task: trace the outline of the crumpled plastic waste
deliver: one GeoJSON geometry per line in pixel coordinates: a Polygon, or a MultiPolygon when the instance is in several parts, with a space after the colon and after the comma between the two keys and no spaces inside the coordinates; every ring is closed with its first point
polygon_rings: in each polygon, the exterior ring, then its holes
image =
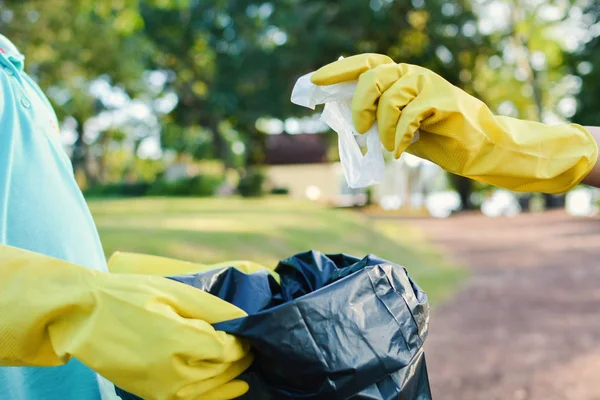
{"type": "Polygon", "coordinates": [[[318,86],[311,83],[310,78],[312,72],[299,78],[293,89],[291,99],[292,103],[313,109],[319,104],[326,104],[320,118],[320,119],[338,134],[338,145],[340,160],[346,181],[350,188],[358,188],[367,187],[381,182],[383,178],[385,169],[385,162],[376,124],[365,134],[367,151],[364,156],[355,136],[356,134],[352,122],[351,105],[352,97],[356,88],[356,82],[338,84],[326,86],[318,86]]]}

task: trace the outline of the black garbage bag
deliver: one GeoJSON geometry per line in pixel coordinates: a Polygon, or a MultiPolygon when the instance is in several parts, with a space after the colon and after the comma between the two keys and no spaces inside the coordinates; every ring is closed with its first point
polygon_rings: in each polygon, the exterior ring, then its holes
{"type": "MultiPolygon", "coordinates": [[[[372,255],[360,259],[346,255],[324,255],[314,250],[296,255],[280,262],[276,269],[280,276],[280,285],[267,271],[247,275],[231,267],[192,275],[170,278],[211,293],[243,309],[248,313],[246,317],[216,324],[215,328],[250,340],[255,356],[254,364],[239,378],[249,382],[250,391],[240,398],[246,400],[302,399],[426,400],[431,398],[423,347],[423,343],[427,335],[429,312],[426,294],[409,278],[403,267],[372,255]]],[[[138,399],[118,389],[118,394],[125,400],[138,399]]]]}

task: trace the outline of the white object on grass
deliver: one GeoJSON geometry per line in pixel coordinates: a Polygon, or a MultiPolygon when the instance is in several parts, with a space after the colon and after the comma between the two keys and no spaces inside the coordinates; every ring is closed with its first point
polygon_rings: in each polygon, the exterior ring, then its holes
{"type": "Polygon", "coordinates": [[[425,199],[425,206],[432,217],[439,218],[446,218],[450,216],[453,211],[457,211],[460,207],[461,204],[459,195],[453,191],[443,191],[430,194],[425,199]]]}
{"type": "Polygon", "coordinates": [[[571,191],[566,195],[565,204],[566,211],[571,215],[576,216],[591,216],[597,214],[598,210],[598,206],[595,204],[593,191],[588,188],[580,188],[571,191]]]}
{"type": "Polygon", "coordinates": [[[498,217],[502,216],[509,217],[514,217],[522,211],[517,198],[513,193],[503,190],[495,190],[490,198],[486,199],[481,206],[481,210],[483,214],[489,217],[498,217]]]}

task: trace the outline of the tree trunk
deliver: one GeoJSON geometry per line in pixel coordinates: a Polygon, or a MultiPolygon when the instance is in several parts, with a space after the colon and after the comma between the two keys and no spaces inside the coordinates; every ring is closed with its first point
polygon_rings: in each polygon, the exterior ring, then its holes
{"type": "Polygon", "coordinates": [[[512,21],[513,27],[511,35],[511,38],[516,48],[520,50],[519,53],[518,65],[527,71],[527,80],[533,90],[533,94],[532,96],[536,106],[537,116],[537,120],[541,122],[543,115],[543,96],[537,73],[533,67],[531,60],[531,53],[528,40],[517,33],[515,27],[519,19],[520,8],[518,4],[515,4],[512,9],[512,21]]]}
{"type": "Polygon", "coordinates": [[[84,138],[83,124],[80,120],[76,120],[77,124],[76,130],[77,138],[74,144],[71,157],[71,161],[73,166],[74,174],[76,174],[80,171],[82,172],[85,179],[85,184],[89,186],[94,184],[96,182],[89,169],[89,146],[85,143],[84,138]]]}
{"type": "Polygon", "coordinates": [[[106,183],[107,179],[106,178],[106,170],[108,155],[108,149],[109,137],[106,132],[102,132],[98,145],[102,147],[102,154],[98,157],[97,162],[97,178],[99,183],[106,183]]]}
{"type": "Polygon", "coordinates": [[[545,203],[545,209],[556,209],[564,207],[565,203],[565,199],[564,195],[559,195],[543,194],[544,199],[545,203]]]}
{"type": "Polygon", "coordinates": [[[459,177],[458,182],[458,191],[461,202],[462,208],[464,210],[471,210],[474,208],[473,204],[471,200],[472,188],[472,182],[469,178],[459,177]]]}
{"type": "Polygon", "coordinates": [[[472,180],[461,176],[451,174],[450,178],[452,185],[459,195],[462,210],[473,210],[474,206],[471,200],[471,195],[473,191],[473,187],[472,180]]]}
{"type": "Polygon", "coordinates": [[[248,148],[246,148],[246,165],[263,164],[265,155],[266,147],[265,134],[262,133],[255,128],[250,126],[246,128],[249,140],[248,144],[248,148]]]}
{"type": "Polygon", "coordinates": [[[71,161],[73,166],[74,172],[84,168],[85,160],[86,160],[87,146],[83,140],[83,132],[79,126],[76,128],[77,138],[74,144],[71,157],[71,161]]]}
{"type": "MultiPolygon", "coordinates": [[[[513,28],[511,36],[514,44],[520,50],[518,63],[520,67],[526,70],[528,76],[527,80],[532,88],[532,96],[536,106],[537,116],[537,121],[542,122],[543,118],[543,95],[537,72],[533,66],[531,60],[531,51],[529,47],[529,41],[517,33],[514,27],[517,23],[519,19],[520,6],[517,1],[512,8],[512,20],[513,28]]],[[[563,202],[559,196],[548,194],[543,194],[546,209],[560,208],[563,202]]]]}
{"type": "Polygon", "coordinates": [[[208,124],[208,128],[211,132],[213,137],[213,141],[217,158],[223,163],[223,180],[227,177],[229,171],[234,167],[231,154],[231,150],[230,146],[228,142],[219,131],[219,121],[212,119],[208,124]]]}

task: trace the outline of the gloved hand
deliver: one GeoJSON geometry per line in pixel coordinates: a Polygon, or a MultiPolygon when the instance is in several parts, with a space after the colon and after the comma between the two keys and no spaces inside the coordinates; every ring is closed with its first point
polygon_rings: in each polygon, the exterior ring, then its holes
{"type": "Polygon", "coordinates": [[[246,274],[251,274],[260,271],[265,270],[269,272],[277,282],[280,282],[279,275],[273,270],[251,261],[227,261],[210,265],[200,264],[153,255],[123,252],[115,252],[110,258],[108,262],[108,268],[111,273],[124,274],[136,274],[166,276],[173,276],[200,273],[200,272],[229,267],[233,267],[246,274]]]}
{"type": "Polygon", "coordinates": [[[66,363],[73,356],[123,389],[146,399],[231,399],[241,396],[247,389],[246,382],[232,381],[252,363],[248,344],[223,332],[215,331],[211,324],[245,316],[243,311],[216,297],[183,284],[159,277],[135,275],[112,275],[91,270],[60,260],[0,244],[0,280],[2,287],[0,294],[0,364],[7,366],[53,366],[66,363]]]}
{"type": "Polygon", "coordinates": [[[427,69],[409,64],[397,64],[386,55],[362,54],[337,61],[323,67],[311,76],[313,84],[324,85],[359,80],[352,103],[353,121],[358,132],[363,134],[377,121],[382,144],[398,158],[405,151],[433,162],[450,172],[511,190],[559,193],[569,190],[580,182],[591,170],[597,161],[598,149],[594,139],[583,127],[574,124],[553,126],[501,116],[495,116],[486,105],[427,69]],[[418,141],[411,143],[418,128],[420,135],[418,141]]]}

